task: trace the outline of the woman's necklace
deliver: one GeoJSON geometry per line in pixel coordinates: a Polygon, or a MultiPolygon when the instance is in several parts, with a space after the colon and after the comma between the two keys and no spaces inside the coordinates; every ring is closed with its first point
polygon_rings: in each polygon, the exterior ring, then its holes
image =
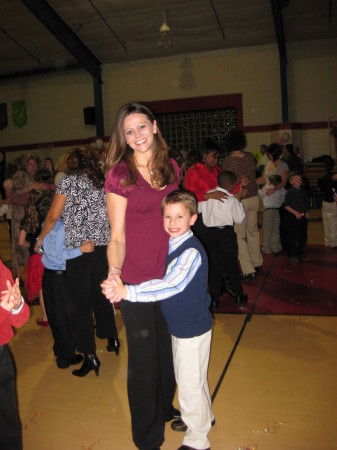
{"type": "Polygon", "coordinates": [[[135,162],[138,170],[142,176],[151,186],[152,187],[154,187],[153,178],[153,170],[146,165],[140,164],[137,161],[135,157],[135,162]]]}

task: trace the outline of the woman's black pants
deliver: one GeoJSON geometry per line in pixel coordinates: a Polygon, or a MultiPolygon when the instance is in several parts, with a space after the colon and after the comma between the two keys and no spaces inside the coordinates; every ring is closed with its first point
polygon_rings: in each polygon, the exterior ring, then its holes
{"type": "Polygon", "coordinates": [[[131,413],[132,431],[134,443],[140,450],[150,450],[160,447],[164,440],[165,422],[173,419],[173,408],[172,404],[176,386],[174,374],[171,338],[168,332],[166,322],[161,312],[160,302],[148,303],[133,303],[123,300],[120,305],[122,315],[126,330],[128,349],[128,379],[127,383],[129,404],[131,413]]]}
{"type": "Polygon", "coordinates": [[[84,253],[80,256],[66,261],[66,276],[70,302],[73,310],[74,328],[76,339],[76,345],[78,352],[85,353],[96,353],[93,313],[95,318],[97,337],[101,339],[117,337],[117,331],[115,321],[113,308],[102,292],[100,284],[107,278],[108,269],[107,254],[107,246],[96,246],[93,253],[84,253]]]}

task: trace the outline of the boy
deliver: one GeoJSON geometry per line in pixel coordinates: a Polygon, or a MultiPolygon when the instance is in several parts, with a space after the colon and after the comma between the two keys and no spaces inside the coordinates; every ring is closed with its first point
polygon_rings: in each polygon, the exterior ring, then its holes
{"type": "Polygon", "coordinates": [[[305,247],[307,240],[307,222],[309,206],[310,206],[308,195],[302,188],[301,190],[302,180],[301,176],[298,172],[289,172],[288,179],[291,187],[286,194],[284,204],[284,208],[289,212],[288,239],[287,249],[288,251],[288,256],[292,262],[307,261],[308,259],[305,254],[305,247]]]}
{"type": "Polygon", "coordinates": [[[24,323],[28,321],[30,313],[27,305],[22,298],[19,286],[19,280],[18,277],[14,284],[11,272],[0,259],[0,290],[1,294],[0,303],[0,449],[22,450],[22,429],[18,411],[15,378],[15,371],[14,366],[7,344],[14,335],[12,327],[21,327],[24,323]]]}
{"type": "Polygon", "coordinates": [[[203,223],[208,227],[209,235],[209,245],[211,249],[212,260],[210,262],[210,286],[212,297],[212,309],[218,308],[220,302],[220,298],[222,294],[222,281],[224,275],[228,283],[227,290],[229,294],[234,296],[236,303],[240,309],[244,309],[244,304],[248,299],[247,295],[243,290],[240,278],[240,273],[238,263],[238,247],[237,238],[234,228],[234,224],[242,223],[245,217],[243,205],[236,199],[242,197],[242,190],[238,184],[236,176],[232,171],[224,171],[219,174],[217,179],[218,183],[216,190],[227,193],[228,197],[224,202],[212,199],[198,203],[198,210],[202,215],[203,223]],[[235,192],[234,196],[231,192],[235,192]]]}
{"type": "Polygon", "coordinates": [[[266,254],[277,253],[281,251],[280,230],[280,218],[279,209],[284,202],[286,191],[283,187],[275,191],[269,197],[265,194],[270,188],[279,186],[282,182],[281,176],[276,174],[269,176],[268,181],[264,187],[258,191],[258,195],[262,199],[264,208],[263,215],[263,220],[262,224],[263,228],[263,241],[262,252],[266,254]]]}
{"type": "Polygon", "coordinates": [[[188,428],[182,444],[179,450],[190,450],[195,449],[210,450],[210,443],[207,436],[215,417],[211,408],[211,401],[207,378],[213,321],[209,309],[210,297],[207,291],[208,277],[208,267],[206,253],[200,242],[193,234],[190,228],[196,221],[198,212],[196,199],[193,194],[183,191],[173,191],[165,197],[162,203],[163,226],[166,232],[170,235],[169,248],[165,269],[165,276],[160,280],[150,280],[139,285],[125,286],[117,275],[113,275],[101,284],[103,292],[112,303],[121,299],[146,302],[161,301],[161,308],[168,325],[168,330],[172,337],[173,359],[182,419],[172,422],[171,427],[177,431],[183,431],[188,428]]]}
{"type": "Polygon", "coordinates": [[[43,240],[43,251],[42,262],[44,269],[42,280],[42,287],[45,306],[54,341],[53,351],[56,357],[56,363],[58,368],[62,369],[78,364],[83,361],[83,356],[79,354],[75,354],[75,343],[72,322],[72,316],[69,304],[66,282],[66,260],[74,258],[79,256],[83,253],[91,253],[94,249],[94,242],[90,241],[86,241],[79,247],[67,251],[65,243],[65,232],[62,219],[58,219],[52,230],[47,234],[43,240]]]}

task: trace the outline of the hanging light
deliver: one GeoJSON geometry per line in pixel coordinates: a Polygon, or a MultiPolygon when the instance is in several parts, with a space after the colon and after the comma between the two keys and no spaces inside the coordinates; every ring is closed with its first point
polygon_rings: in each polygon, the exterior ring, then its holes
{"type": "Polygon", "coordinates": [[[163,15],[163,22],[159,30],[160,32],[160,37],[158,42],[158,46],[161,48],[166,49],[170,48],[172,46],[172,42],[169,35],[170,31],[170,29],[166,22],[166,14],[164,10],[163,15]]]}

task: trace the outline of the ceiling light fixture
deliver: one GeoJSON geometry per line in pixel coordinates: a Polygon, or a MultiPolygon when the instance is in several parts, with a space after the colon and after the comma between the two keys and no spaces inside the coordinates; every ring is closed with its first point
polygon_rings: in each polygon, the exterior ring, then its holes
{"type": "Polygon", "coordinates": [[[163,15],[163,22],[160,28],[160,38],[158,42],[158,46],[161,48],[166,49],[170,49],[168,48],[172,47],[172,42],[169,36],[170,30],[170,29],[166,22],[166,14],[164,10],[163,15]]]}

